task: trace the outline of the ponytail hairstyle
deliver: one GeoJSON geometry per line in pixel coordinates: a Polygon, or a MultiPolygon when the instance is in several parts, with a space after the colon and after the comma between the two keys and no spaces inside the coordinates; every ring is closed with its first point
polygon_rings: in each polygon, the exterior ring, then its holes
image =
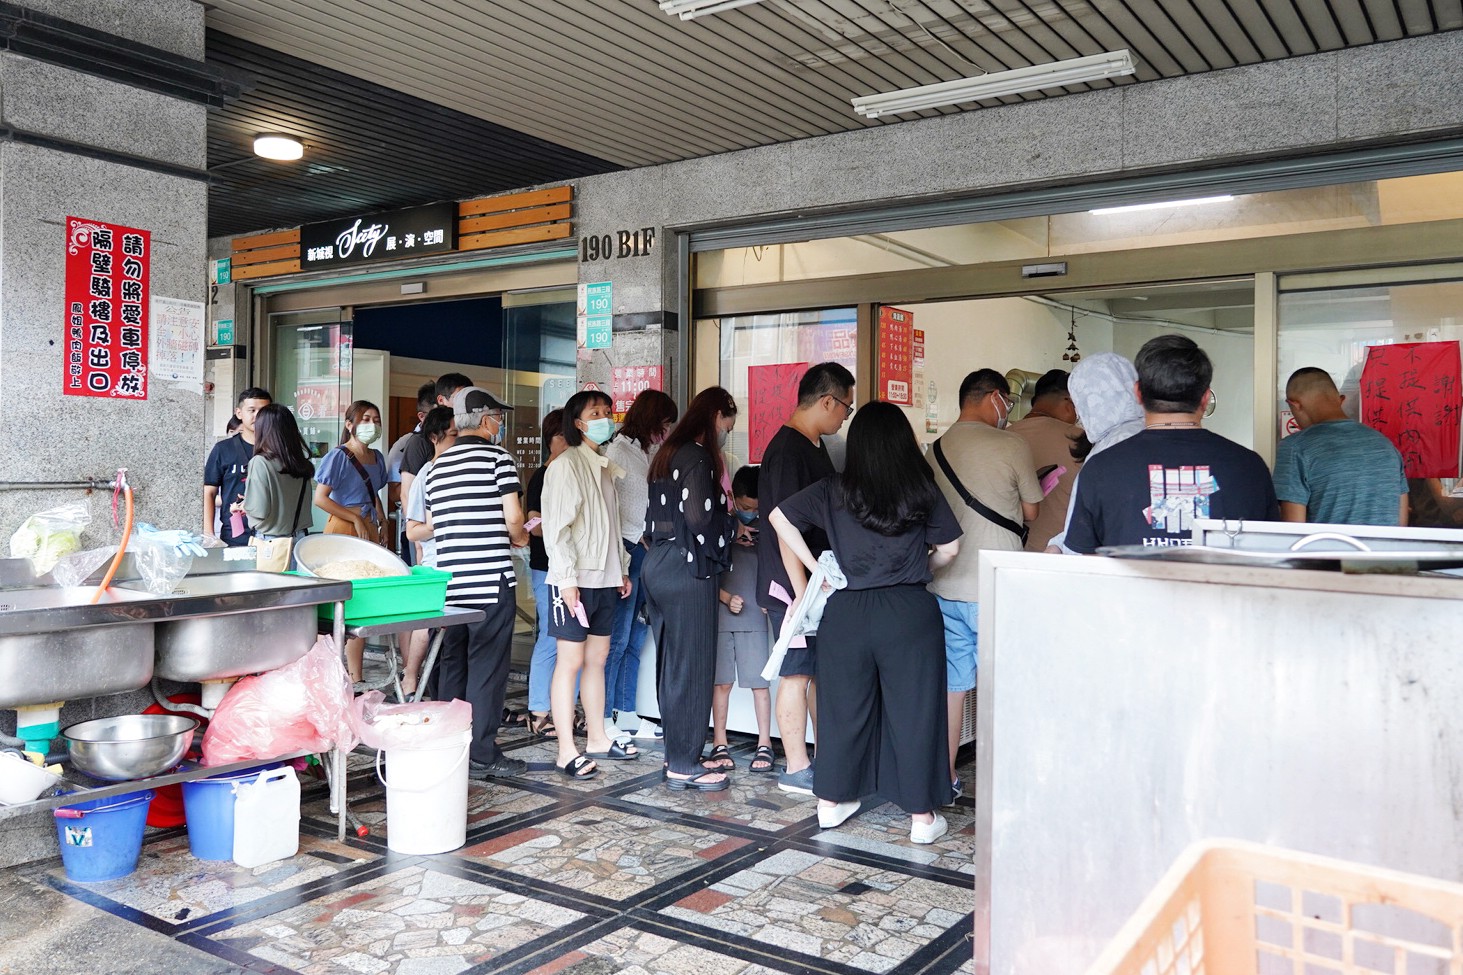
{"type": "Polygon", "coordinates": [[[922,455],[910,423],[900,408],[885,401],[874,401],[860,408],[850,422],[845,468],[840,479],[844,506],[865,528],[888,537],[899,536],[926,522],[939,494],[932,470],[922,455]]]}
{"type": "Polygon", "coordinates": [[[719,441],[716,423],[718,415],[735,416],[738,412],[735,401],[727,389],[714,385],[698,393],[687,408],[680,421],[667,437],[650,465],[648,479],[652,482],[670,477],[675,455],[682,446],[691,443],[701,444],[712,456],[714,479],[719,483],[725,477],[725,463],[719,441]]]}

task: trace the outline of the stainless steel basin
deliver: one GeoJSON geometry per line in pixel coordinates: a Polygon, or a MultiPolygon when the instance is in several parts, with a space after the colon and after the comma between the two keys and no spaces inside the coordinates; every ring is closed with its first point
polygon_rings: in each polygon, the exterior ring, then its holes
{"type": "Polygon", "coordinates": [[[146,687],[153,675],[154,639],[152,626],[112,620],[129,620],[145,595],[110,589],[96,606],[90,603],[95,591],[91,586],[0,590],[0,614],[16,624],[15,631],[0,636],[0,709],[109,695],[146,687]],[[41,627],[64,616],[68,610],[85,614],[95,621],[81,628],[45,631],[41,627]]]}
{"type": "Polygon", "coordinates": [[[156,675],[169,680],[192,682],[232,678],[274,669],[300,659],[317,638],[316,604],[332,600],[323,594],[322,581],[264,572],[231,572],[185,578],[170,596],[153,597],[166,603],[171,600],[179,604],[156,621],[156,675]]]}

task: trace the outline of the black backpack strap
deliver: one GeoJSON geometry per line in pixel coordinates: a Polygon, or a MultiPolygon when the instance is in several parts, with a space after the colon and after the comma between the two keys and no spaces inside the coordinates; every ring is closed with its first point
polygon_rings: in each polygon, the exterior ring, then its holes
{"type": "Polygon", "coordinates": [[[1017,535],[1024,548],[1029,534],[1029,528],[1003,516],[982,503],[970,493],[956,475],[944,454],[940,440],[936,440],[932,446],[935,458],[945,476],[967,506],[996,525],[1017,535]]]}

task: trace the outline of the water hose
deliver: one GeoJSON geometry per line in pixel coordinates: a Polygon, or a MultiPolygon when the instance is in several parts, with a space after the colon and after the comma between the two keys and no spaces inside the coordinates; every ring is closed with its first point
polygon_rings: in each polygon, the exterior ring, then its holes
{"type": "Polygon", "coordinates": [[[125,521],[120,545],[103,579],[97,588],[89,603],[94,604],[99,602],[112,581],[127,550],[128,543],[133,530],[134,506],[132,490],[125,477],[127,469],[119,469],[114,486],[113,509],[114,525],[116,521],[116,501],[118,492],[122,493],[125,503],[125,521]]]}

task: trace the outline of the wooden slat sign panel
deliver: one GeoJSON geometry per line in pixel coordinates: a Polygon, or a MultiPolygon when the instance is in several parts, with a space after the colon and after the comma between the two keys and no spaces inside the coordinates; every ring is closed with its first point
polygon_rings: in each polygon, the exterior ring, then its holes
{"type": "Polygon", "coordinates": [[[467,251],[565,239],[572,235],[572,212],[573,186],[565,186],[466,201],[459,205],[459,250],[467,251]]]}
{"type": "Polygon", "coordinates": [[[235,280],[245,280],[294,273],[300,271],[300,228],[235,239],[232,243],[232,275],[235,280]]]}

